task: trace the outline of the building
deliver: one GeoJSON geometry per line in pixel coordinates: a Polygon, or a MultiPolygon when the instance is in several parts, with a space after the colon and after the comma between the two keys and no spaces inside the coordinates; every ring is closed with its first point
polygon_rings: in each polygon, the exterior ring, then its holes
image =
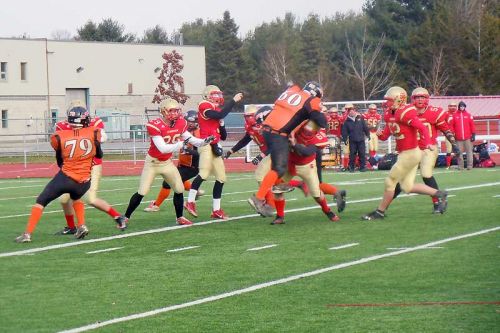
{"type": "Polygon", "coordinates": [[[151,103],[156,88],[159,82],[158,77],[164,61],[162,57],[163,53],[175,50],[183,56],[184,69],[182,73],[185,85],[184,92],[191,97],[185,107],[195,107],[201,98],[201,93],[206,84],[205,50],[203,46],[190,46],[74,41],[59,41],[43,39],[22,39],[0,38],[0,110],[1,114],[0,135],[37,134],[50,132],[55,121],[64,117],[69,102],[74,99],[82,99],[86,104],[93,115],[96,110],[109,114],[119,114],[130,116],[131,126],[142,122],[145,108],[153,108],[158,107],[151,103]]]}

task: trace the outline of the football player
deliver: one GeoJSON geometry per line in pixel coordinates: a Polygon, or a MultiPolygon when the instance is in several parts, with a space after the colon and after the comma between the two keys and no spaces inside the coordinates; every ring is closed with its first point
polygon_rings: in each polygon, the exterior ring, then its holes
{"type": "MultiPolygon", "coordinates": [[[[83,197],[84,202],[106,213],[112,217],[120,230],[124,230],[126,227],[126,218],[118,212],[108,203],[104,200],[97,197],[97,193],[102,173],[102,158],[93,157],[92,169],[91,176],[92,180],[90,188],[83,197]]],[[[57,235],[64,235],[75,234],[77,230],[74,220],[74,211],[69,194],[63,194],[59,199],[63,209],[67,225],[60,231],[55,234],[57,235]]],[[[101,144],[105,142],[107,138],[107,136],[104,130],[104,124],[98,116],[91,118],[89,127],[99,128],[101,131],[101,144]]],[[[66,120],[56,123],[55,130],[58,131],[71,130],[74,128],[66,120]]],[[[82,102],[77,100],[78,101],[72,101],[70,107],[86,107],[82,102]]]]}
{"type": "Polygon", "coordinates": [[[272,216],[274,210],[265,202],[265,196],[272,187],[279,182],[287,170],[289,148],[288,137],[293,130],[300,125],[303,121],[311,119],[321,128],[327,128],[325,115],[321,111],[321,98],[323,95],[322,87],[316,82],[309,82],[302,88],[296,85],[291,86],[278,97],[274,104],[273,110],[269,114],[264,122],[262,127],[264,140],[268,148],[271,159],[271,170],[267,173],[262,182],[257,193],[252,196],[248,201],[251,206],[259,213],[264,216],[272,216]]]}
{"type": "MultiPolygon", "coordinates": [[[[447,113],[447,122],[449,127],[451,132],[451,128],[450,125],[452,121],[454,113],[456,112],[458,108],[458,103],[455,101],[453,101],[449,103],[447,113]]],[[[451,143],[447,140],[445,141],[446,149],[446,168],[449,169],[451,165],[452,157],[452,147],[451,143]]]]}
{"type": "MultiPolygon", "coordinates": [[[[435,189],[439,189],[437,182],[433,175],[433,170],[435,166],[438,155],[437,139],[438,131],[441,131],[452,146],[452,152],[459,155],[460,151],[456,143],[455,137],[448,125],[447,112],[438,107],[429,106],[429,92],[424,88],[418,87],[412,91],[411,100],[417,111],[419,120],[424,124],[429,134],[431,142],[431,149],[426,149],[422,140],[419,140],[420,147],[423,151],[422,159],[420,163],[420,170],[422,178],[425,184],[435,189]]],[[[442,213],[439,208],[437,197],[432,197],[434,209],[433,207],[433,213],[442,213]]]]}
{"type": "MultiPolygon", "coordinates": [[[[332,212],[328,205],[321,187],[334,187],[328,184],[321,183],[318,175],[316,155],[322,149],[328,145],[328,141],[325,130],[320,130],[318,126],[313,121],[309,121],[291,134],[290,139],[291,149],[289,155],[289,160],[288,169],[283,178],[284,183],[289,181],[295,176],[300,177],[307,186],[311,195],[320,206],[327,217],[334,222],[340,220],[339,216],[332,212]]],[[[285,224],[284,217],[285,200],[283,194],[286,190],[281,192],[281,184],[272,188],[275,195],[276,217],[271,224],[285,224]]],[[[337,192],[335,187],[333,191],[337,192]]]]}
{"type": "Polygon", "coordinates": [[[184,200],[183,196],[184,186],[181,176],[171,159],[172,153],[178,151],[186,144],[191,144],[198,147],[202,147],[207,145],[214,140],[214,136],[208,136],[204,139],[200,139],[193,136],[187,129],[187,122],[182,116],[180,104],[173,99],[167,98],[160,103],[160,111],[162,116],[147,123],[146,127],[151,139],[150,147],[148,151],[142,172],[138,191],[132,195],[126,211],[125,216],[129,219],[144,197],[149,191],[156,175],[161,175],[166,182],[173,188],[174,194],[173,200],[176,216],[176,223],[179,225],[190,225],[193,223],[183,216],[183,206],[184,200]]]}
{"type": "Polygon", "coordinates": [[[420,145],[428,149],[432,149],[429,132],[419,119],[416,109],[413,105],[407,104],[407,93],[402,87],[394,86],[387,91],[384,97],[388,109],[385,114],[384,118],[386,125],[383,130],[378,132],[379,139],[386,141],[392,134],[396,141],[396,149],[399,153],[397,161],[392,167],[388,175],[385,180],[385,189],[383,198],[376,210],[363,216],[362,219],[367,220],[383,219],[385,216],[385,212],[394,198],[396,193],[396,188],[399,184],[400,189],[406,193],[413,193],[426,194],[438,198],[438,207],[441,212],[446,211],[447,201],[447,192],[443,191],[437,190],[424,184],[415,184],[415,178],[417,169],[422,157],[422,152],[419,146],[418,133],[422,141],[420,145]]]}
{"type": "Polygon", "coordinates": [[[375,157],[377,153],[378,149],[378,137],[376,134],[378,130],[379,125],[381,121],[382,117],[377,111],[377,108],[375,104],[370,104],[367,112],[363,114],[363,116],[366,122],[370,132],[369,149],[369,154],[371,157],[375,157]]]}
{"type": "MultiPolygon", "coordinates": [[[[197,175],[199,172],[198,165],[199,167],[199,155],[197,147],[191,144],[187,144],[180,150],[179,155],[178,163],[177,167],[181,176],[185,191],[189,191],[191,187],[190,179],[197,175]]],[[[163,181],[161,189],[156,199],[152,201],[144,210],[147,212],[156,212],[160,210],[160,206],[169,196],[171,189],[170,185],[167,182],[163,181]]],[[[187,122],[187,130],[195,137],[199,137],[198,118],[197,111],[193,110],[189,110],[185,115],[184,118],[187,122]]],[[[200,196],[204,194],[203,190],[199,188],[198,195],[200,196]]]]}
{"type": "Polygon", "coordinates": [[[42,215],[44,208],[51,202],[63,194],[68,193],[73,203],[73,207],[77,217],[77,230],[75,234],[75,238],[82,239],[90,232],[84,223],[84,204],[80,199],[89,189],[91,185],[91,170],[94,156],[101,159],[103,155],[100,144],[101,140],[101,133],[100,129],[93,127],[89,127],[90,121],[90,117],[88,111],[82,106],[74,106],[69,109],[67,115],[68,119],[68,123],[72,126],[72,130],[62,131],[58,131],[51,136],[51,146],[55,150],[57,163],[60,168],[60,170],[46,186],[40,195],[36,198],[36,203],[32,208],[30,216],[24,233],[16,238],[16,242],[21,243],[31,242],[31,236],[35,229],[42,215]]]}
{"type": "Polygon", "coordinates": [[[194,217],[198,217],[195,201],[198,191],[202,183],[212,174],[215,176],[215,182],[213,188],[213,206],[211,218],[220,219],[227,219],[228,217],[221,207],[221,199],[223,187],[226,180],[225,166],[223,160],[223,150],[219,143],[221,139],[220,127],[223,120],[233,108],[235,104],[242,100],[243,94],[238,92],[229,102],[225,103],[222,91],[216,85],[209,85],[204,90],[202,96],[204,100],[199,103],[198,110],[198,120],[200,128],[200,138],[206,138],[210,136],[216,137],[209,146],[206,146],[199,149],[200,158],[199,165],[199,173],[193,181],[185,208],[194,217]]]}

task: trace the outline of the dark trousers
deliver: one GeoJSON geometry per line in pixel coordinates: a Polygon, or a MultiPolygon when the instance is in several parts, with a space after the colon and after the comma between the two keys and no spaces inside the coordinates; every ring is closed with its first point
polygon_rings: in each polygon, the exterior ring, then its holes
{"type": "Polygon", "coordinates": [[[365,145],[365,141],[349,141],[349,148],[350,152],[349,161],[349,168],[350,170],[354,170],[355,166],[355,162],[356,156],[359,156],[359,162],[360,170],[367,168],[366,167],[366,159],[365,152],[366,148],[365,145]]]}
{"type": "Polygon", "coordinates": [[[271,157],[271,169],[277,172],[278,175],[281,179],[288,169],[288,162],[289,148],[288,137],[266,131],[263,131],[263,136],[266,144],[268,148],[269,153],[271,157]]]}

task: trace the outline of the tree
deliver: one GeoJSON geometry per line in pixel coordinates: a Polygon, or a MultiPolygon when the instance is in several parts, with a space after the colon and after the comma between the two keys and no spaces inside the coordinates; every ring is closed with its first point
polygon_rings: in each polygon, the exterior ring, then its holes
{"type": "Polygon", "coordinates": [[[392,82],[397,70],[396,65],[397,58],[387,58],[383,56],[381,52],[385,39],[385,35],[381,35],[379,41],[375,44],[366,41],[367,36],[366,27],[360,45],[353,45],[346,33],[347,49],[347,53],[344,58],[345,70],[345,74],[356,79],[359,83],[361,87],[363,100],[368,100],[386,89],[392,82]]]}
{"type": "Polygon", "coordinates": [[[59,30],[55,30],[51,33],[51,37],[55,40],[71,40],[72,38],[71,34],[68,30],[58,29],[59,30]]]}
{"type": "Polygon", "coordinates": [[[289,66],[289,62],[287,52],[287,47],[285,43],[281,43],[270,47],[265,52],[263,60],[263,64],[265,69],[265,73],[276,85],[280,86],[284,86],[290,79],[288,74],[289,66]]]}
{"type": "Polygon", "coordinates": [[[189,97],[184,92],[184,82],[183,78],[180,74],[182,71],[184,66],[182,63],[183,57],[174,49],[171,53],[165,52],[162,56],[165,62],[158,78],[160,82],[155,90],[155,95],[151,103],[159,103],[164,99],[171,98],[182,104],[186,102],[189,97]]]}
{"type": "Polygon", "coordinates": [[[154,27],[146,30],[142,39],[141,40],[142,43],[161,44],[171,44],[171,42],[168,36],[168,34],[159,24],[154,27]]]}
{"type": "Polygon", "coordinates": [[[91,41],[97,41],[101,40],[98,31],[97,26],[93,21],[89,20],[85,23],[85,25],[77,29],[77,35],[75,38],[76,40],[91,41]]]}
{"type": "Polygon", "coordinates": [[[431,66],[429,71],[420,70],[420,75],[425,79],[421,81],[417,78],[413,77],[411,81],[417,87],[426,87],[430,94],[437,96],[446,94],[449,88],[449,79],[450,77],[448,72],[444,65],[444,58],[443,47],[441,47],[437,54],[432,54],[432,61],[431,66]]]}
{"type": "Polygon", "coordinates": [[[97,41],[120,42],[132,42],[135,40],[135,36],[132,34],[124,34],[124,26],[108,17],[107,19],[103,19],[97,26],[92,20],[87,21],[83,27],[77,29],[77,36],[74,38],[78,40],[91,41],[97,41]]]}

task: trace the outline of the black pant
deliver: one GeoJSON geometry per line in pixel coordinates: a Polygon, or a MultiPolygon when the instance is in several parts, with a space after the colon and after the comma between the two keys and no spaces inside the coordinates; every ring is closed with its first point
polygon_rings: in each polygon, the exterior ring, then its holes
{"type": "Polygon", "coordinates": [[[284,176],[288,168],[288,163],[289,147],[288,138],[289,137],[266,131],[263,131],[263,136],[266,144],[268,148],[269,153],[271,157],[271,169],[277,172],[277,173],[280,178],[284,176]]]}
{"type": "Polygon", "coordinates": [[[40,195],[36,198],[36,203],[46,207],[49,203],[57,198],[62,194],[69,193],[71,199],[76,200],[80,199],[88,190],[91,184],[91,180],[84,183],[79,183],[69,177],[60,170],[54,177],[46,186],[40,195]]]}
{"type": "Polygon", "coordinates": [[[366,167],[365,145],[365,141],[349,141],[349,148],[350,152],[349,159],[349,169],[354,171],[356,155],[357,156],[359,156],[359,162],[360,170],[365,169],[366,167]]]}

